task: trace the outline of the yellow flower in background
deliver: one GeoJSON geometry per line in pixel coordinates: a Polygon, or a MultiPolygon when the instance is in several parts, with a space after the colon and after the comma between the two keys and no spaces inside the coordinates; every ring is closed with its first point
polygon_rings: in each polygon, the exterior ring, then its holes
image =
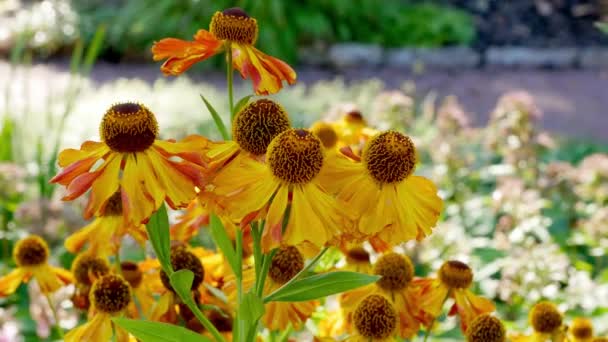
{"type": "Polygon", "coordinates": [[[592,342],[593,338],[593,325],[590,319],[585,318],[581,317],[576,317],[571,323],[568,329],[569,337],[569,342],[592,342]]]}
{"type": "Polygon", "coordinates": [[[548,340],[552,342],[563,342],[567,341],[567,326],[563,324],[563,315],[553,303],[549,302],[539,302],[533,306],[529,313],[529,322],[535,332],[531,335],[514,334],[508,338],[514,342],[543,342],[548,340]]]}
{"type": "Polygon", "coordinates": [[[129,341],[129,334],[125,331],[112,323],[111,318],[119,315],[125,311],[131,301],[131,290],[129,284],[121,276],[113,274],[107,274],[95,281],[90,292],[90,299],[92,307],[92,314],[86,323],[69,331],[65,336],[64,341],[69,342],[79,342],[83,341],[94,342],[107,342],[112,338],[114,329],[115,333],[115,341],[124,342],[129,341]]]}
{"type": "Polygon", "coordinates": [[[150,285],[145,279],[143,271],[137,263],[129,261],[124,261],[120,263],[121,269],[121,273],[124,278],[129,284],[132,290],[132,295],[133,299],[129,304],[127,310],[128,316],[132,318],[138,318],[142,319],[147,318],[156,301],[154,294],[150,285]]]}
{"type": "MultiPolygon", "coordinates": [[[[265,327],[272,331],[282,331],[286,329],[291,325],[295,331],[299,330],[316,309],[320,302],[314,301],[296,302],[270,302],[265,305],[265,312],[261,320],[265,327]]],[[[263,297],[268,295],[285,284],[304,268],[304,257],[301,251],[297,248],[293,246],[282,246],[277,251],[272,258],[270,266],[263,290],[263,297]]],[[[255,283],[255,270],[251,268],[243,270],[243,288],[246,293],[255,283]]],[[[233,275],[223,289],[227,296],[234,301],[236,300],[236,285],[233,275]]]]}
{"type": "Polygon", "coordinates": [[[215,178],[212,183],[214,194],[225,197],[231,205],[228,211],[235,218],[245,218],[240,225],[244,226],[254,219],[266,219],[262,239],[262,248],[266,252],[282,244],[295,245],[305,243],[319,249],[337,235],[338,231],[347,225],[343,213],[334,198],[320,186],[318,176],[324,163],[324,154],[320,140],[307,130],[301,129],[289,129],[276,136],[268,146],[265,164],[249,158],[242,158],[238,164],[234,163],[222,170],[221,175],[215,178]],[[285,230],[282,230],[287,208],[290,204],[290,211],[285,230]]]}
{"type": "Polygon", "coordinates": [[[68,271],[64,269],[52,266],[48,264],[49,250],[47,243],[40,237],[36,235],[31,235],[18,241],[14,247],[13,254],[13,260],[18,267],[0,279],[0,297],[4,297],[14,293],[21,283],[27,283],[32,277],[36,280],[42,293],[49,294],[74,281],[72,274],[68,271]]]}
{"type": "Polygon", "coordinates": [[[364,144],[379,132],[376,129],[369,127],[361,114],[358,110],[348,111],[340,120],[334,122],[320,121],[314,122],[310,129],[322,142],[324,147],[329,150],[336,150],[345,147],[351,147],[359,154],[364,144]]]}
{"type": "Polygon", "coordinates": [[[170,228],[170,232],[171,240],[178,241],[187,242],[199,233],[199,229],[203,226],[208,226],[210,218],[208,210],[203,206],[196,197],[181,214],[176,218],[176,222],[170,228]]]}
{"type": "Polygon", "coordinates": [[[506,331],[504,326],[501,321],[497,318],[488,314],[484,314],[479,316],[472,321],[465,334],[468,342],[506,342],[506,331]]]}
{"type": "Polygon", "coordinates": [[[332,193],[337,193],[337,198],[346,204],[350,211],[354,212],[358,220],[357,229],[363,236],[363,240],[368,238],[377,250],[387,250],[391,246],[415,239],[420,240],[431,233],[431,229],[436,225],[443,205],[442,199],[437,196],[437,189],[431,181],[423,177],[413,175],[416,162],[415,146],[409,137],[394,131],[386,131],[375,136],[366,144],[361,157],[343,149],[341,154],[328,154],[327,164],[320,176],[321,184],[332,193]]]}
{"type": "Polygon", "coordinates": [[[398,341],[395,337],[397,332],[398,320],[398,312],[387,298],[378,294],[371,294],[360,301],[353,314],[353,323],[356,333],[345,340],[351,342],[389,342],[398,341]]]}
{"type": "Polygon", "coordinates": [[[105,114],[100,125],[100,135],[103,142],[86,141],[79,150],[67,148],[58,155],[58,164],[65,168],[50,181],[68,187],[64,200],[74,200],[91,188],[89,200],[84,212],[85,219],[94,216],[102,216],[111,197],[119,190],[121,195],[123,217],[127,225],[137,226],[148,219],[165,201],[174,209],[187,206],[196,195],[195,186],[201,186],[202,159],[201,154],[209,142],[200,136],[190,136],[179,142],[158,140],[158,125],[155,117],[144,105],[133,103],[114,104],[105,114]]]}
{"type": "Polygon", "coordinates": [[[346,265],[341,269],[348,271],[370,274],[372,273],[372,266],[370,260],[370,255],[361,245],[357,245],[342,251],[345,256],[346,260],[346,265]]]}
{"type": "Polygon", "coordinates": [[[429,315],[431,319],[438,317],[441,313],[443,305],[448,297],[453,297],[455,302],[448,315],[453,315],[458,314],[460,318],[462,331],[465,332],[473,320],[480,315],[495,311],[495,305],[489,300],[478,296],[469,290],[473,280],[473,274],[471,268],[467,265],[459,261],[451,260],[444,263],[441,267],[438,273],[438,279],[430,278],[414,279],[413,284],[417,289],[419,306],[423,313],[420,317],[424,322],[431,322],[425,316],[429,315]]]}
{"type": "Polygon", "coordinates": [[[82,253],[77,256],[72,263],[71,270],[74,277],[76,290],[72,298],[72,301],[77,308],[84,311],[88,310],[90,305],[89,296],[90,289],[93,283],[100,277],[110,273],[110,267],[108,261],[104,258],[98,257],[90,253],[82,253]]]}
{"type": "Polygon", "coordinates": [[[108,200],[101,215],[95,218],[91,223],[72,234],[65,240],[64,244],[66,249],[72,253],[79,253],[86,244],[88,244],[87,253],[100,256],[107,256],[115,254],[120,248],[123,237],[128,234],[132,236],[142,247],[147,239],[147,234],[145,225],[141,224],[127,224],[123,219],[123,214],[121,192],[115,192],[108,200]]]}
{"type": "Polygon", "coordinates": [[[216,12],[211,20],[209,31],[201,29],[194,35],[194,41],[186,41],[174,38],[165,38],[155,43],[152,48],[153,57],[155,61],[166,59],[160,69],[164,74],[176,76],[182,74],[194,64],[224,51],[229,44],[232,54],[233,65],[241,74],[244,79],[248,78],[252,80],[255,93],[259,95],[266,95],[276,93],[282,88],[282,82],[285,81],[289,84],[294,84],[296,80],[296,73],[291,67],[281,60],[263,53],[254,47],[258,34],[257,20],[249,16],[246,12],[239,8],[231,8],[220,12],[216,12]]]}
{"type": "Polygon", "coordinates": [[[395,335],[404,338],[409,339],[416,335],[420,328],[420,323],[416,317],[419,311],[417,294],[410,285],[414,275],[414,267],[410,259],[406,256],[392,252],[381,256],[374,265],[374,274],[382,277],[375,283],[365,286],[343,293],[340,298],[340,304],[344,312],[345,318],[349,329],[354,319],[354,315],[362,299],[370,295],[381,295],[389,300],[397,314],[397,325],[395,329],[395,335]]]}

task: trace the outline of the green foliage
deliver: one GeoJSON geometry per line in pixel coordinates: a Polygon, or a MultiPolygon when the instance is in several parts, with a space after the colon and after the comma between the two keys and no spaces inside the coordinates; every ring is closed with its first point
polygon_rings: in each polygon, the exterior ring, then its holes
{"type": "Polygon", "coordinates": [[[152,43],[166,37],[190,39],[199,28],[207,29],[214,11],[236,6],[241,7],[258,20],[260,27],[258,45],[264,51],[292,62],[297,59],[298,46],[319,42],[329,43],[350,41],[376,43],[388,46],[438,46],[470,43],[476,36],[471,16],[460,10],[430,3],[408,2],[392,0],[383,1],[381,5],[375,0],[344,1],[340,0],[310,0],[306,1],[250,0],[183,0],[177,1],[167,0],[151,2],[143,0],[136,0],[110,3],[99,1],[78,2],[77,7],[80,14],[80,28],[86,41],[93,36],[92,30],[99,25],[108,25],[108,36],[105,47],[107,54],[138,56],[149,51],[152,43]]]}
{"type": "Polygon", "coordinates": [[[166,323],[138,320],[123,318],[114,318],[113,322],[124,329],[143,342],[212,342],[209,338],[195,332],[182,327],[166,323]]]}
{"type": "Polygon", "coordinates": [[[370,284],[378,280],[379,276],[365,274],[353,272],[329,272],[331,273],[319,274],[292,281],[288,283],[269,295],[264,300],[265,302],[276,301],[295,302],[312,300],[347,291],[366,285],[370,284]]]}
{"type": "Polygon", "coordinates": [[[163,270],[168,273],[172,272],[173,270],[170,258],[170,237],[167,233],[169,230],[169,223],[165,205],[163,204],[152,216],[146,226],[149,239],[154,249],[161,264],[163,270]]]}

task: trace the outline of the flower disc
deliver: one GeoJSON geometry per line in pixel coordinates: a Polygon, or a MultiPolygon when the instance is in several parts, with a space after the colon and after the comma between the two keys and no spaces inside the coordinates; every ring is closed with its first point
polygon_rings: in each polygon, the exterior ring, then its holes
{"type": "Polygon", "coordinates": [[[140,152],[145,150],[153,144],[158,134],[158,125],[154,114],[141,104],[127,102],[114,105],[105,113],[100,126],[100,134],[101,138],[113,151],[125,153],[130,152],[140,152]]]}
{"type": "Polygon", "coordinates": [[[285,182],[292,184],[304,184],[310,182],[320,171],[323,164],[323,160],[324,156],[320,140],[309,131],[302,129],[290,129],[281,133],[275,137],[268,148],[267,157],[267,162],[274,176],[285,182]]]}

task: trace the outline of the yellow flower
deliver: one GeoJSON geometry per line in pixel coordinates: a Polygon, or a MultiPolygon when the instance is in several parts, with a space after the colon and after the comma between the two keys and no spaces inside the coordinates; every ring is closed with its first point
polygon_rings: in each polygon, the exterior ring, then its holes
{"type": "Polygon", "coordinates": [[[523,335],[519,334],[510,336],[511,341],[516,342],[543,342],[547,341],[556,342],[564,342],[567,340],[566,333],[567,328],[563,323],[563,319],[562,314],[554,304],[549,302],[539,302],[533,306],[529,313],[529,322],[535,332],[531,335],[523,335]]]}
{"type": "Polygon", "coordinates": [[[343,252],[346,258],[346,264],[343,270],[361,273],[371,274],[372,270],[372,266],[370,262],[370,254],[360,245],[359,245],[343,250],[343,252]]]}
{"type": "Polygon", "coordinates": [[[199,195],[201,202],[206,209],[234,222],[239,222],[254,209],[242,208],[242,202],[234,200],[230,195],[238,193],[240,184],[233,179],[235,173],[241,173],[245,172],[241,167],[243,163],[249,162],[263,164],[268,147],[271,142],[276,136],[290,128],[290,123],[287,113],[281,105],[271,100],[265,99],[259,99],[244,106],[236,115],[233,121],[232,128],[233,141],[213,143],[205,155],[207,164],[209,165],[207,174],[209,185],[203,188],[199,195]]]}
{"type": "Polygon", "coordinates": [[[266,163],[261,163],[250,158],[243,158],[227,167],[212,181],[213,193],[226,199],[227,211],[234,219],[243,218],[240,225],[243,227],[256,218],[265,220],[262,242],[263,251],[268,251],[282,244],[295,245],[306,243],[318,249],[336,236],[339,230],[348,224],[340,208],[334,198],[321,187],[318,176],[324,163],[324,155],[321,143],[312,133],[303,129],[289,129],[277,135],[269,145],[266,154],[266,163]],[[287,208],[291,204],[286,229],[282,230],[287,208]]]}
{"type": "Polygon", "coordinates": [[[77,256],[72,263],[71,271],[74,277],[76,290],[72,299],[73,302],[76,307],[81,310],[88,310],[90,304],[88,299],[91,286],[96,280],[102,276],[110,273],[110,267],[107,260],[89,253],[84,253],[77,256]]]}
{"type": "Polygon", "coordinates": [[[505,327],[499,319],[493,316],[487,314],[483,314],[474,319],[468,328],[465,334],[468,342],[506,342],[506,334],[505,327]]]}
{"type": "Polygon", "coordinates": [[[593,326],[591,320],[587,319],[588,318],[576,317],[572,322],[568,330],[570,337],[570,342],[591,342],[593,339],[593,326]]]}
{"type": "Polygon", "coordinates": [[[96,280],[90,292],[90,299],[92,306],[92,314],[87,323],[73,329],[66,334],[64,341],[69,342],[78,342],[82,341],[97,342],[106,342],[112,338],[114,328],[116,332],[116,341],[124,342],[129,341],[129,337],[128,333],[112,323],[111,318],[120,314],[126,310],[131,300],[131,290],[129,284],[120,276],[113,274],[107,274],[96,280]]]}
{"type": "Polygon", "coordinates": [[[194,64],[224,51],[225,47],[230,46],[232,53],[233,65],[241,74],[243,78],[250,78],[253,83],[254,90],[257,95],[266,95],[276,93],[282,88],[282,82],[285,81],[289,84],[294,84],[296,80],[296,73],[291,67],[281,60],[263,53],[254,47],[258,33],[257,19],[251,17],[240,8],[231,8],[220,12],[216,12],[211,20],[209,32],[200,28],[194,37],[194,41],[186,41],[174,38],[165,38],[154,44],[152,48],[153,57],[155,61],[166,59],[160,69],[164,74],[176,76],[182,74],[194,64]]]}
{"type": "Polygon", "coordinates": [[[318,331],[318,335],[315,341],[333,341],[346,333],[346,319],[344,316],[343,310],[333,310],[325,314],[319,322],[317,326],[318,331]]]}
{"type": "Polygon", "coordinates": [[[410,284],[414,274],[414,268],[409,258],[403,255],[391,252],[383,255],[377,261],[374,266],[374,274],[382,276],[377,282],[345,293],[340,297],[340,303],[346,318],[348,328],[353,321],[353,317],[362,299],[370,295],[380,295],[388,299],[397,313],[397,325],[395,329],[395,334],[403,338],[409,339],[416,335],[420,327],[420,323],[416,317],[420,309],[418,308],[416,294],[410,284]]]}
{"type": "MultiPolygon", "coordinates": [[[[288,328],[290,324],[296,331],[300,329],[306,321],[313,313],[318,305],[318,301],[294,302],[273,302],[265,303],[265,312],[261,320],[265,327],[272,331],[282,331],[288,328]]],[[[299,272],[304,268],[304,258],[301,252],[295,246],[282,246],[273,256],[263,290],[263,295],[266,296],[282,286],[290,280],[299,272]]],[[[243,288],[245,292],[252,288],[255,282],[255,270],[251,268],[243,270],[243,288]]],[[[233,275],[227,282],[223,290],[233,302],[236,298],[236,286],[233,275]]]]}
{"type": "Polygon", "coordinates": [[[133,103],[120,103],[112,106],[104,115],[100,128],[100,135],[103,142],[86,141],[79,150],[68,149],[61,152],[58,157],[59,165],[65,168],[50,181],[67,186],[67,193],[63,199],[72,200],[80,196],[90,188],[91,192],[84,214],[85,218],[103,215],[108,202],[116,192],[120,190],[123,216],[126,223],[136,227],[150,217],[152,213],[160,207],[165,200],[173,208],[186,207],[195,196],[195,186],[201,186],[202,160],[200,154],[209,142],[205,139],[197,136],[191,136],[179,142],[157,140],[158,132],[158,125],[155,117],[144,105],[133,103]]]}
{"type": "Polygon", "coordinates": [[[397,332],[398,318],[398,314],[392,303],[384,296],[377,294],[371,294],[360,301],[353,315],[353,323],[356,333],[348,338],[346,341],[351,342],[388,342],[397,341],[394,336],[397,332]]]}
{"type": "Polygon", "coordinates": [[[435,226],[442,208],[442,200],[438,197],[435,185],[428,179],[413,175],[416,161],[415,147],[409,137],[394,131],[387,131],[377,135],[367,143],[360,158],[350,151],[342,148],[342,154],[328,154],[327,166],[320,175],[321,183],[332,193],[337,193],[338,200],[345,202],[348,208],[358,217],[358,231],[363,235],[360,240],[368,239],[377,250],[387,250],[390,246],[414,239],[420,240],[431,233],[431,229],[435,226]]]}
{"type": "MultiPolygon", "coordinates": [[[[486,313],[494,312],[495,308],[494,304],[487,299],[477,296],[469,290],[473,280],[473,273],[469,266],[459,261],[450,260],[443,264],[438,273],[438,279],[431,278],[415,279],[413,282],[417,289],[420,307],[424,313],[432,318],[438,317],[447,298],[451,296],[455,299],[455,303],[451,309],[449,315],[459,314],[462,332],[466,332],[467,328],[476,317],[486,313]]],[[[428,322],[432,321],[424,319],[428,322]]],[[[424,324],[428,327],[429,324],[424,324]]]]}
{"type": "Polygon", "coordinates": [[[46,294],[54,292],[63,286],[73,282],[74,280],[72,274],[68,271],[61,268],[51,266],[48,264],[49,250],[47,243],[40,237],[36,235],[30,235],[16,243],[13,252],[13,259],[18,267],[0,279],[0,297],[5,297],[15,292],[19,285],[23,282],[27,283],[32,278],[36,279],[42,293],[46,294]]]}
{"type": "Polygon", "coordinates": [[[198,234],[199,230],[202,226],[208,226],[210,217],[208,210],[203,206],[197,198],[194,198],[182,214],[176,218],[176,223],[170,227],[170,232],[171,240],[185,242],[189,241],[193,237],[198,234]]]}
{"type": "Polygon", "coordinates": [[[341,119],[336,122],[332,125],[338,136],[340,147],[351,146],[357,148],[363,145],[379,132],[374,129],[369,127],[365,119],[359,110],[354,109],[347,112],[343,115],[341,119]]]}
{"type": "Polygon", "coordinates": [[[79,253],[87,242],[89,246],[87,253],[103,257],[115,254],[120,247],[123,236],[129,233],[142,247],[147,239],[147,234],[145,225],[141,224],[129,224],[124,222],[122,206],[121,192],[115,192],[107,201],[102,214],[94,219],[91,223],[72,234],[65,240],[64,244],[66,249],[72,253],[79,253]]]}

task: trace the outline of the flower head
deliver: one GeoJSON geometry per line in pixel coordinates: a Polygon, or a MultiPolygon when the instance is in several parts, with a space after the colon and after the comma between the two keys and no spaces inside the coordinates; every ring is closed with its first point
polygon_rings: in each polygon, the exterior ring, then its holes
{"type": "Polygon", "coordinates": [[[389,341],[396,334],[398,317],[397,312],[389,300],[380,295],[370,295],[361,301],[354,313],[353,318],[353,323],[356,330],[363,340],[380,341],[389,341]]]}
{"type": "Polygon", "coordinates": [[[158,209],[165,200],[173,208],[185,207],[195,195],[195,186],[202,186],[201,174],[203,167],[201,154],[208,144],[206,139],[196,136],[190,136],[180,142],[162,141],[157,139],[158,129],[155,117],[145,105],[134,103],[122,103],[111,106],[105,114],[100,127],[101,142],[86,141],[79,150],[68,149],[61,152],[58,157],[59,165],[65,168],[50,181],[66,186],[67,190],[64,200],[74,200],[91,188],[91,194],[84,212],[85,219],[94,216],[114,216],[116,209],[120,206],[109,203],[114,195],[119,199],[125,224],[137,227],[148,219],[154,211],[158,209]],[[104,211],[110,205],[109,212],[104,211]]]}
{"type": "Polygon", "coordinates": [[[289,85],[296,82],[296,72],[283,61],[263,53],[254,47],[258,34],[258,28],[257,21],[240,8],[231,8],[220,12],[216,12],[212,18],[209,31],[201,29],[195,34],[194,41],[186,41],[174,38],[165,38],[155,43],[152,48],[154,61],[166,59],[160,69],[164,74],[176,76],[182,74],[194,64],[226,50],[232,53],[233,66],[240,72],[243,78],[251,78],[255,93],[259,95],[266,95],[278,92],[282,87],[282,82],[286,81],[289,85]]]}
{"type": "Polygon", "coordinates": [[[73,276],[69,271],[48,265],[49,251],[47,243],[40,237],[36,235],[31,235],[16,242],[13,252],[13,259],[18,267],[0,279],[0,297],[5,297],[15,292],[19,285],[23,282],[28,282],[30,278],[36,279],[42,293],[46,294],[54,292],[63,286],[73,282],[73,276]]]}
{"type": "Polygon", "coordinates": [[[572,322],[568,330],[572,338],[573,342],[587,342],[592,340],[594,332],[593,331],[593,326],[592,321],[586,318],[576,317],[572,322]]]}
{"type": "Polygon", "coordinates": [[[529,313],[529,317],[530,323],[535,331],[541,333],[552,333],[558,330],[562,325],[563,318],[561,313],[553,303],[547,302],[540,302],[535,305],[529,313]]]}
{"type": "Polygon", "coordinates": [[[506,341],[506,334],[505,327],[499,319],[493,316],[487,314],[483,314],[474,319],[466,332],[467,342],[502,342],[506,341]]]}

